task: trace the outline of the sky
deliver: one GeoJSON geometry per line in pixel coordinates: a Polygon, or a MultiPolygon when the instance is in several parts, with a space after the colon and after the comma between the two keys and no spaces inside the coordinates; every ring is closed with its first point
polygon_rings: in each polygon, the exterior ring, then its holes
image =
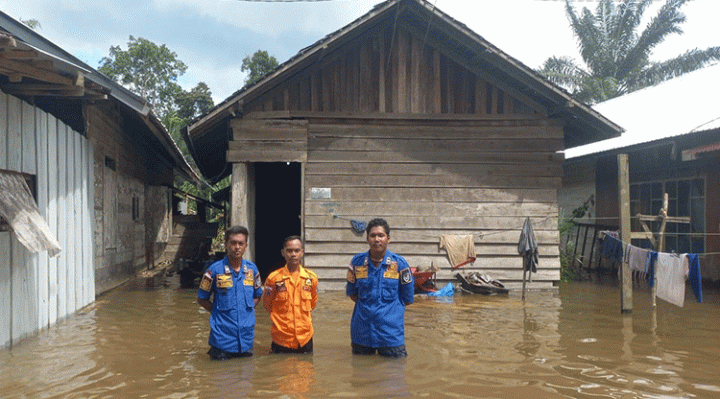
{"type": "MultiPolygon", "coordinates": [[[[346,0],[275,2],[229,0],[0,0],[0,10],[17,19],[36,19],[41,25],[37,32],[96,69],[113,44],[126,49],[129,36],[145,38],[159,45],[164,44],[189,67],[178,82],[187,90],[202,81],[210,87],[215,103],[220,102],[243,86],[245,74],[240,70],[242,59],[260,49],[267,51],[281,63],[328,34],[346,25],[371,10],[380,0],[346,0]]],[[[436,7],[467,26],[506,53],[532,68],[539,68],[544,60],[553,55],[579,57],[564,9],[564,1],[550,0],[428,0],[436,7]]],[[[716,21],[720,13],[720,0],[692,0],[681,9],[688,18],[682,26],[685,34],[672,36],[654,50],[653,59],[660,60],[671,58],[691,49],[720,46],[720,25],[716,21]]],[[[586,7],[594,11],[596,2],[584,0],[575,0],[576,11],[586,7]]],[[[646,13],[646,17],[654,16],[664,1],[658,0],[646,13]]]]}

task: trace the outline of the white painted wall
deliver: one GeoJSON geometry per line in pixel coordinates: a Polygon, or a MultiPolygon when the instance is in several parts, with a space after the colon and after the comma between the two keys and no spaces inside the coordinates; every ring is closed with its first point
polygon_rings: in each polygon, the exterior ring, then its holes
{"type": "Polygon", "coordinates": [[[88,140],[51,115],[15,97],[0,92],[0,169],[25,173],[36,176],[38,208],[57,238],[62,250],[59,256],[51,259],[46,252],[30,253],[21,245],[12,232],[0,232],[0,345],[9,346],[27,336],[52,325],[58,320],[95,300],[93,241],[93,164],[92,149],[88,140]]]}

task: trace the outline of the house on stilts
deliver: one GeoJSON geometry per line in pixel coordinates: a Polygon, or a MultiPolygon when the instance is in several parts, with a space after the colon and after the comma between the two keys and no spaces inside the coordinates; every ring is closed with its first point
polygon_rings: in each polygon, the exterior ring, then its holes
{"type": "Polygon", "coordinates": [[[532,282],[532,288],[547,288],[560,279],[557,194],[562,178],[563,149],[617,136],[622,129],[425,0],[387,0],[353,22],[309,46],[252,85],[244,87],[189,125],[186,134],[192,154],[203,175],[213,182],[232,174],[231,221],[251,228],[251,240],[246,255],[256,262],[264,276],[283,263],[279,253],[284,236],[299,234],[306,240],[305,265],[316,271],[325,289],[342,288],[351,255],[368,249],[364,234],[352,228],[377,216],[387,219],[391,226],[391,249],[405,256],[412,266],[437,266],[439,280],[453,280],[447,254],[439,245],[441,235],[472,235],[478,259],[463,268],[483,271],[515,288],[522,279],[522,261],[516,250],[524,218],[531,217],[540,248],[540,267],[532,282]]]}

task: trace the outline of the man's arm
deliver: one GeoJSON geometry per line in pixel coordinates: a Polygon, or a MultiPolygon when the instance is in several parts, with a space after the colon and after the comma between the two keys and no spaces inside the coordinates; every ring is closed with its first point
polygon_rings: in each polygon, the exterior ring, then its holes
{"type": "Polygon", "coordinates": [[[414,282],[411,269],[405,262],[405,268],[401,269],[400,274],[400,282],[399,293],[400,299],[406,306],[413,303],[414,297],[414,282]]]}
{"type": "Polygon", "coordinates": [[[206,310],[211,313],[212,311],[212,302],[208,299],[198,298],[197,300],[198,304],[204,308],[206,310]]]}

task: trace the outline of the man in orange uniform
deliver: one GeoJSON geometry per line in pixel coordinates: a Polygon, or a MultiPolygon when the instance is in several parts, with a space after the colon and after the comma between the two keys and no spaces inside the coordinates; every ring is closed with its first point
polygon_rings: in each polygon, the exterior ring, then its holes
{"type": "Polygon", "coordinates": [[[313,336],[314,330],[312,325],[311,312],[317,304],[317,288],[318,280],[315,273],[303,267],[301,263],[304,253],[303,242],[299,236],[290,236],[285,239],[281,252],[286,261],[285,266],[271,273],[265,281],[265,294],[263,298],[263,305],[270,314],[272,323],[271,334],[272,338],[271,353],[313,353],[313,336]]]}

